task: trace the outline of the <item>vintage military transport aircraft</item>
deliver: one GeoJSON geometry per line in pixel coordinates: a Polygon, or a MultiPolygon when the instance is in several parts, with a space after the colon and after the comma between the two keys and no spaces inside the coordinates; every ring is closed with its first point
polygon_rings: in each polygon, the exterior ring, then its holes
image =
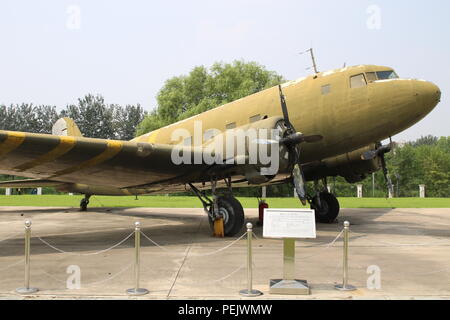
{"type": "Polygon", "coordinates": [[[368,174],[383,168],[388,186],[390,186],[383,154],[390,151],[390,145],[383,146],[380,142],[408,128],[426,116],[440,102],[441,92],[437,86],[427,81],[399,78],[392,68],[372,65],[361,65],[316,74],[265,90],[154,131],[129,141],[118,141],[83,137],[73,121],[67,118],[60,119],[54,126],[52,135],[7,131],[0,131],[0,173],[31,178],[27,180],[3,182],[0,187],[31,187],[54,186],[59,190],[84,194],[80,207],[86,211],[91,195],[117,195],[164,194],[190,190],[199,197],[211,222],[223,218],[225,235],[232,236],[239,232],[244,222],[244,210],[232,193],[232,187],[255,186],[290,183],[294,185],[300,200],[315,209],[319,222],[333,222],[339,214],[339,202],[327,189],[327,177],[341,176],[351,183],[361,181],[368,174]],[[193,159],[203,152],[205,147],[231,131],[240,129],[273,129],[279,131],[280,139],[258,139],[245,142],[244,153],[233,152],[231,159],[220,150],[213,152],[214,157],[221,160],[214,163],[198,162],[174,163],[173,158],[174,147],[189,153],[193,159]],[[252,142],[258,145],[278,144],[278,171],[274,174],[263,174],[261,168],[267,164],[246,162],[252,142]],[[193,136],[196,124],[201,123],[201,132],[205,137],[200,144],[195,144],[196,137],[185,137],[180,148],[180,139],[174,142],[173,133],[178,129],[185,129],[193,136]],[[316,181],[314,190],[305,190],[305,181],[316,181]],[[212,191],[212,200],[205,193],[206,188],[212,191]]]}

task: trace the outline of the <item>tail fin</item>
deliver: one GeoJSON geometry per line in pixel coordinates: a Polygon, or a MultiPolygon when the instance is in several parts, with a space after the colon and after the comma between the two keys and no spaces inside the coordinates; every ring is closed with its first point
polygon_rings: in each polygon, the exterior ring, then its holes
{"type": "Polygon", "coordinates": [[[65,117],[61,118],[57,121],[55,123],[52,128],[52,135],[69,136],[82,137],[82,135],[78,127],[72,118],[65,117]]]}

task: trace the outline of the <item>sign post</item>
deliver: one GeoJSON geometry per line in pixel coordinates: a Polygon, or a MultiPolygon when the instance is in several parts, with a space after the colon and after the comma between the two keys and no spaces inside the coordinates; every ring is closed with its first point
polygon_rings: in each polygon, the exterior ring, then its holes
{"type": "Polygon", "coordinates": [[[306,295],[310,294],[310,289],[306,280],[297,280],[295,274],[295,249],[296,239],[309,238],[316,238],[315,215],[314,210],[300,209],[265,209],[264,215],[265,223],[263,229],[263,236],[267,238],[276,238],[284,240],[283,249],[283,279],[274,279],[270,280],[270,286],[269,293],[274,294],[285,294],[306,295]]]}

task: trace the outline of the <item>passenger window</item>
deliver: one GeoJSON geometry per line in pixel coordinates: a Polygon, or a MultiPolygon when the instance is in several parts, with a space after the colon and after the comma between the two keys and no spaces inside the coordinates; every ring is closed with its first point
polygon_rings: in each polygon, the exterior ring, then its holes
{"type": "Polygon", "coordinates": [[[236,128],[236,123],[234,122],[232,123],[230,123],[226,125],[226,129],[229,130],[227,129],[232,129],[236,128]]]}
{"type": "Polygon", "coordinates": [[[256,122],[260,120],[261,118],[260,114],[256,115],[255,115],[249,118],[250,123],[256,122]]]}
{"type": "Polygon", "coordinates": [[[377,81],[377,77],[375,72],[368,72],[367,74],[366,72],[366,77],[368,82],[370,83],[376,81],[377,81]]]}
{"type": "Polygon", "coordinates": [[[327,85],[325,85],[321,87],[321,89],[322,95],[326,95],[330,93],[331,91],[331,85],[329,84],[327,85]]]}
{"type": "Polygon", "coordinates": [[[365,74],[361,74],[353,76],[350,79],[350,87],[353,88],[358,88],[363,87],[367,85],[364,75],[365,74]]]}

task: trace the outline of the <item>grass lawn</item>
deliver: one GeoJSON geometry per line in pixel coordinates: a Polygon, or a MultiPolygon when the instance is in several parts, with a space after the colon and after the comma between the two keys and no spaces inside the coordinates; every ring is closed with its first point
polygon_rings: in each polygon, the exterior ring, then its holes
{"type": "MultiPolygon", "coordinates": [[[[157,207],[180,208],[202,208],[201,203],[196,197],[160,196],[139,196],[137,201],[134,196],[112,197],[114,196],[92,196],[90,202],[89,207],[157,207]]],[[[398,198],[394,199],[376,198],[339,198],[341,208],[450,208],[450,198],[428,198],[424,199],[416,198],[398,198]]],[[[79,195],[70,196],[68,195],[24,195],[16,196],[0,196],[0,206],[25,206],[58,207],[79,207],[79,203],[83,196],[79,195]]],[[[300,201],[294,198],[270,198],[266,200],[271,208],[296,208],[300,207],[300,201]]],[[[244,208],[257,208],[257,200],[254,198],[239,198],[244,208]]]]}

